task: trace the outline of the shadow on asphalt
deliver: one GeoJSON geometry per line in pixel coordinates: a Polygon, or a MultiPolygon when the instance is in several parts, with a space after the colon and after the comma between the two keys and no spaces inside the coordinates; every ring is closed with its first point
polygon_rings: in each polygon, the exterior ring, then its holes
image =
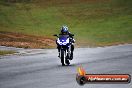
{"type": "Polygon", "coordinates": [[[78,65],[74,64],[71,64],[69,65],[64,65],[66,66],[58,65],[58,67],[74,67],[78,65]]]}

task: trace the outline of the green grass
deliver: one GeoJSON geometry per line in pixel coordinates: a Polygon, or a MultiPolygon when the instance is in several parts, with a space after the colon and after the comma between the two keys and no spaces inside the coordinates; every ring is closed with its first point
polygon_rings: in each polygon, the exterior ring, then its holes
{"type": "Polygon", "coordinates": [[[5,50],[0,50],[0,55],[3,55],[16,53],[15,51],[5,50]]]}
{"type": "Polygon", "coordinates": [[[61,26],[65,24],[69,26],[69,30],[75,34],[75,39],[77,40],[77,44],[82,45],[99,46],[115,44],[124,43],[132,43],[132,8],[131,3],[132,5],[132,0],[110,0],[103,2],[103,0],[95,1],[95,2],[90,0],[90,1],[85,2],[82,0],[57,0],[59,1],[53,0],[55,1],[38,0],[38,2],[26,3],[11,3],[5,4],[1,3],[0,8],[0,31],[7,31],[24,33],[25,34],[38,35],[50,37],[52,38],[52,34],[59,33],[60,29],[61,26]]]}

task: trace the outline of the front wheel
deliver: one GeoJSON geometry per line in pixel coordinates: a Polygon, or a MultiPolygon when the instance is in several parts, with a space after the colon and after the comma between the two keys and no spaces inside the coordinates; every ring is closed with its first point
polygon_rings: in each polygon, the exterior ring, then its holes
{"type": "Polygon", "coordinates": [[[62,66],[66,65],[64,63],[65,53],[63,49],[61,51],[61,60],[62,66]]]}

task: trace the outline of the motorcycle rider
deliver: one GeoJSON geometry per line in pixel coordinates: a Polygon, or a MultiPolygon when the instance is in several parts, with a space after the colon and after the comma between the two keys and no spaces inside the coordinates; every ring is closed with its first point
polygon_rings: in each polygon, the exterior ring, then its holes
{"type": "MultiPolygon", "coordinates": [[[[70,60],[74,59],[73,58],[73,55],[74,47],[73,43],[75,43],[74,37],[73,39],[74,34],[73,34],[68,31],[68,27],[66,26],[62,26],[61,29],[61,31],[59,35],[69,35],[71,44],[71,51],[70,60]]],[[[59,44],[57,44],[58,52],[59,52],[59,56],[57,57],[60,57],[60,48],[59,44]]],[[[56,41],[56,43],[57,43],[57,42],[56,41]]]]}

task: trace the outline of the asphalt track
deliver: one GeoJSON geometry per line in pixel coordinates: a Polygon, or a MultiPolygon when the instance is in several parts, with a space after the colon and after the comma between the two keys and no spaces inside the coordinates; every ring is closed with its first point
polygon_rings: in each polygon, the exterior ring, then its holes
{"type": "Polygon", "coordinates": [[[117,74],[128,74],[132,75],[132,44],[124,44],[126,45],[111,46],[107,47],[89,48],[76,48],[74,54],[74,60],[72,61],[70,66],[65,66],[61,67],[60,60],[57,56],[58,54],[56,49],[18,49],[10,47],[10,48],[5,47],[1,46],[0,49],[4,49],[15,50],[19,52],[21,52],[17,54],[4,56],[0,56],[0,88],[132,88],[132,83],[126,84],[86,84],[83,86],[78,85],[76,81],[77,68],[80,66],[83,66],[87,73],[92,74],[90,73],[99,74],[110,74],[108,73],[117,74]]]}

